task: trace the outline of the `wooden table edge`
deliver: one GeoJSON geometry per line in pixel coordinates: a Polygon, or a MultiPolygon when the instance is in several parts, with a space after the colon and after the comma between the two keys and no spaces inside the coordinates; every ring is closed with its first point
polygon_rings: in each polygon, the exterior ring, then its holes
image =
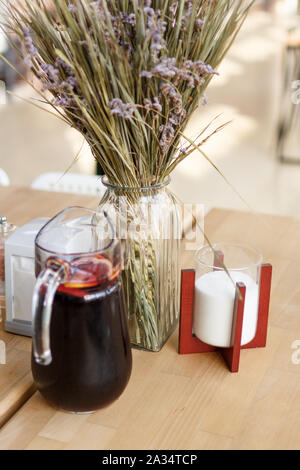
{"type": "Polygon", "coordinates": [[[23,378],[20,385],[17,390],[13,390],[8,393],[2,401],[1,399],[0,408],[0,429],[13,417],[34,394],[37,390],[32,378],[31,373],[27,373],[23,378]]]}

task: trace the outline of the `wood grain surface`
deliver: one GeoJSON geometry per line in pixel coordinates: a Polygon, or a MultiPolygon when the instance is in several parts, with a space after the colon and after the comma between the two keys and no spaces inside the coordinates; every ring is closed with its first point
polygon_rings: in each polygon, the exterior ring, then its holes
{"type": "MultiPolygon", "coordinates": [[[[246,242],[262,252],[265,260],[274,266],[268,341],[266,349],[242,350],[239,374],[231,374],[218,353],[196,354],[179,356],[176,332],[159,354],[133,350],[133,373],[128,386],[121,398],[109,407],[92,415],[72,415],[51,408],[39,394],[35,393],[15,412],[32,391],[29,376],[29,340],[3,334],[11,351],[7,366],[0,366],[1,403],[5,403],[6,396],[12,396],[10,408],[15,413],[0,430],[0,449],[282,449],[300,449],[300,365],[292,362],[292,354],[300,357],[292,347],[295,341],[300,339],[300,253],[298,248],[300,236],[300,220],[295,218],[255,215],[249,213],[215,209],[206,217],[206,232],[211,241],[246,242]],[[13,399],[13,390],[19,391],[13,399]]],[[[34,216],[51,215],[70,202],[66,196],[37,193],[22,189],[17,190],[11,189],[10,197],[0,189],[0,211],[4,211],[15,223],[25,222],[34,216]]],[[[193,268],[193,253],[185,251],[184,241],[182,247],[182,267],[193,268]]],[[[95,206],[94,200],[80,197],[81,204],[95,206]]]]}

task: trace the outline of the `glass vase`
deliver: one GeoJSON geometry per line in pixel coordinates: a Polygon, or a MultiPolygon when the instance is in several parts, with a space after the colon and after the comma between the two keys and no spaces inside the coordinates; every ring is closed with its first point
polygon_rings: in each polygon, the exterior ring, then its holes
{"type": "Polygon", "coordinates": [[[125,298],[127,305],[129,328],[131,344],[135,347],[152,351],[159,351],[177,326],[179,315],[179,253],[181,233],[180,212],[174,196],[168,189],[169,180],[162,184],[156,186],[136,188],[115,186],[108,183],[105,176],[102,180],[107,189],[100,203],[99,210],[107,212],[116,227],[117,237],[122,241],[122,280],[125,298]]]}

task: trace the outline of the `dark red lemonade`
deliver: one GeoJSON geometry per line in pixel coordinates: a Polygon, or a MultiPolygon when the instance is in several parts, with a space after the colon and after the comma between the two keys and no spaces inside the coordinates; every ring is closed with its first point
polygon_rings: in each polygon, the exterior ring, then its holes
{"type": "Polygon", "coordinates": [[[37,364],[32,354],[32,370],[34,379],[41,394],[53,405],[62,409],[74,412],[91,412],[106,406],[118,398],[126,387],[131,373],[132,361],[130,344],[127,327],[127,322],[120,279],[120,272],[114,272],[109,260],[101,256],[93,258],[81,258],[70,265],[69,281],[58,288],[53,302],[50,332],[50,341],[52,357],[52,363],[46,366],[37,364]]]}

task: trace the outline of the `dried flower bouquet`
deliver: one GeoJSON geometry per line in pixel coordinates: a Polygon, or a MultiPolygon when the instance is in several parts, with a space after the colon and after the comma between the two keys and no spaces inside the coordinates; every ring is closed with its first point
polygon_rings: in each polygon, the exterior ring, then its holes
{"type": "MultiPolygon", "coordinates": [[[[22,47],[18,50],[42,85],[38,91],[42,100],[54,109],[57,116],[80,132],[90,145],[93,155],[102,167],[110,184],[120,187],[138,188],[151,187],[163,183],[178,164],[197,149],[207,158],[201,147],[207,138],[205,125],[195,141],[184,137],[184,129],[193,111],[206,101],[205,90],[236,36],[253,1],[247,0],[49,0],[23,0],[22,3],[15,2],[6,8],[4,26],[7,32],[16,36],[22,47]]],[[[127,295],[142,299],[136,306],[138,336],[147,338],[145,348],[158,349],[157,325],[163,312],[158,311],[156,293],[158,282],[155,278],[157,259],[153,259],[154,251],[150,233],[148,242],[139,252],[139,240],[135,239],[131,247],[125,274],[131,290],[127,295]],[[145,253],[151,253],[151,258],[145,259],[145,253]]],[[[133,190],[129,199],[132,204],[139,201],[133,190]]]]}

